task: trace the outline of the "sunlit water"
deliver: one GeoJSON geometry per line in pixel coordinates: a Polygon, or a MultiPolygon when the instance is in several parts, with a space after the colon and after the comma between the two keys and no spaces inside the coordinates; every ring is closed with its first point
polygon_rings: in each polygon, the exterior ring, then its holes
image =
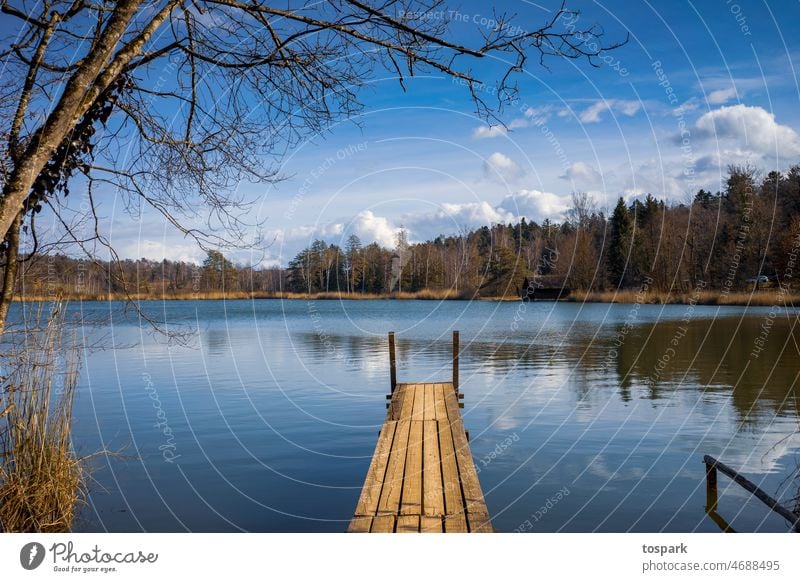
{"type": "MultiPolygon", "coordinates": [[[[75,447],[83,455],[106,449],[120,455],[95,461],[89,504],[81,513],[80,531],[343,531],[354,510],[384,415],[389,379],[386,331],[397,331],[399,380],[430,381],[450,379],[451,330],[461,331],[461,390],[465,395],[464,419],[488,507],[498,531],[720,531],[705,513],[704,453],[716,456],[783,500],[797,493],[797,481],[790,480],[798,463],[798,342],[792,331],[797,313],[783,311],[771,319],[769,309],[600,304],[431,301],[257,301],[147,302],[145,310],[174,331],[194,331],[181,342],[169,341],[119,304],[89,303],[70,305],[71,318],[89,322],[81,328],[87,343],[75,413],[75,447]]],[[[719,514],[739,531],[786,531],[785,521],[721,475],[719,514]]]]}

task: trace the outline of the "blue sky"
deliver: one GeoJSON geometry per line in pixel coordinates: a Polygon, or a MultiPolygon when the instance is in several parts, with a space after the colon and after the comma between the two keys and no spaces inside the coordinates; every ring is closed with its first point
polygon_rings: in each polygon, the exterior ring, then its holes
{"type": "MultiPolygon", "coordinates": [[[[476,116],[467,89],[440,75],[428,73],[407,82],[405,92],[388,73],[379,71],[360,94],[366,108],[357,119],[341,121],[323,135],[310,136],[283,160],[284,181],[271,187],[241,183],[242,192],[256,202],[253,215],[266,220],[264,236],[273,243],[254,253],[237,253],[236,260],[283,265],[316,237],[340,244],[353,232],[364,241],[390,245],[398,228],[404,225],[413,241],[500,221],[561,219],[574,191],[589,191],[600,209],[611,207],[619,196],[629,199],[649,193],[675,201],[687,200],[698,188],[721,189],[728,163],[751,163],[764,171],[783,170],[800,161],[800,95],[796,68],[800,34],[800,4],[796,1],[721,1],[675,2],[572,2],[568,6],[583,11],[578,25],[599,21],[612,41],[630,34],[630,43],[608,55],[609,63],[595,69],[582,62],[548,60],[548,71],[534,57],[518,79],[520,100],[501,115],[509,129],[488,126],[476,116]]],[[[150,214],[135,223],[108,199],[101,209],[121,256],[202,260],[203,252],[150,214]]],[[[477,33],[494,11],[514,13],[520,27],[533,28],[545,21],[557,2],[463,2],[454,5],[458,12],[453,32],[460,40],[477,42],[477,33]]],[[[503,71],[503,63],[488,61],[475,68],[490,88],[503,71]]]]}

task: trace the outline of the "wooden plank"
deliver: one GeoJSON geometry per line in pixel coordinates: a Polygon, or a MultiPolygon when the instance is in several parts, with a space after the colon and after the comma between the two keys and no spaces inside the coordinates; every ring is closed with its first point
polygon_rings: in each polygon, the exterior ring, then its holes
{"type": "Polygon", "coordinates": [[[435,410],[436,420],[447,422],[448,420],[446,405],[444,398],[444,391],[447,385],[442,383],[438,383],[434,385],[435,403],[435,410]]]}
{"type": "Polygon", "coordinates": [[[372,525],[370,531],[372,533],[394,533],[395,516],[391,515],[385,515],[383,516],[378,516],[372,519],[372,525]]]}
{"type": "Polygon", "coordinates": [[[414,402],[412,416],[411,420],[418,421],[422,421],[424,418],[425,395],[424,384],[413,384],[414,394],[414,402]]]}
{"type": "Polygon", "coordinates": [[[391,399],[389,411],[387,418],[393,420],[399,420],[401,415],[403,403],[405,399],[406,392],[406,388],[405,384],[398,384],[391,396],[391,399]]]}
{"type": "Polygon", "coordinates": [[[446,516],[444,523],[444,533],[467,533],[468,531],[467,522],[462,512],[455,514],[446,516]]]}
{"type": "Polygon", "coordinates": [[[441,516],[445,514],[444,507],[444,493],[438,431],[438,424],[436,420],[428,420],[423,422],[424,428],[423,453],[423,514],[427,516],[441,516]]]}
{"type": "Polygon", "coordinates": [[[398,420],[410,420],[411,418],[416,396],[415,384],[404,384],[403,389],[403,399],[398,420]]]}
{"type": "Polygon", "coordinates": [[[443,531],[442,517],[421,516],[420,521],[420,531],[424,533],[442,533],[443,531]]]}
{"type": "Polygon", "coordinates": [[[483,495],[480,486],[471,453],[468,445],[459,410],[455,392],[446,390],[444,392],[458,465],[458,469],[465,501],[466,513],[470,532],[481,532],[488,533],[493,531],[483,495]]]}
{"type": "Polygon", "coordinates": [[[372,517],[366,516],[355,516],[351,521],[347,529],[347,533],[369,533],[371,527],[372,521],[372,517]]]}
{"type": "MultiPolygon", "coordinates": [[[[459,515],[463,516],[465,509],[464,500],[462,495],[456,455],[449,422],[442,421],[437,423],[440,451],[440,458],[442,470],[445,511],[446,516],[459,515]]],[[[466,523],[465,521],[463,531],[467,531],[466,523]]]]}
{"type": "Polygon", "coordinates": [[[435,409],[435,384],[427,383],[424,386],[425,400],[424,402],[423,421],[436,420],[435,409]]]}
{"type": "Polygon", "coordinates": [[[396,533],[418,533],[420,530],[420,515],[400,515],[397,520],[396,533]]]}
{"type": "Polygon", "coordinates": [[[383,485],[388,461],[397,423],[392,421],[386,421],[383,426],[373,456],[355,512],[355,516],[372,516],[376,514],[378,503],[383,485]]]}
{"type": "Polygon", "coordinates": [[[410,421],[402,420],[397,422],[389,459],[377,511],[377,515],[398,515],[401,498],[410,426],[410,421]]]}
{"type": "Polygon", "coordinates": [[[397,383],[394,333],[390,332],[391,387],[387,416],[380,433],[354,515],[348,527],[347,532],[468,532],[493,531],[468,444],[468,440],[459,409],[458,374],[459,341],[458,332],[454,332],[453,361],[453,381],[436,383],[397,383]]]}
{"type": "Polygon", "coordinates": [[[403,481],[402,499],[400,510],[401,515],[418,515],[422,513],[423,442],[423,435],[424,421],[411,420],[403,481]]]}

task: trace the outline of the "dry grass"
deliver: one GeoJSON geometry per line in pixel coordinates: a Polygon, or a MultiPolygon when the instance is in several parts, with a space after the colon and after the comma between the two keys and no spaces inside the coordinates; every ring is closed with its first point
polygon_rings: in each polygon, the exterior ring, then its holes
{"type": "Polygon", "coordinates": [[[582,302],[619,303],[634,303],[639,302],[647,304],[687,304],[693,301],[700,305],[762,306],[783,305],[796,305],[800,303],[800,295],[794,293],[781,295],[777,289],[768,289],[756,292],[733,292],[725,294],[719,291],[703,291],[697,294],[678,292],[671,293],[654,291],[649,291],[640,297],[638,290],[625,290],[615,291],[574,291],[565,301],[582,302]]]}
{"type": "MultiPolygon", "coordinates": [[[[459,291],[450,289],[436,290],[427,289],[414,292],[395,292],[388,294],[331,292],[305,293],[283,292],[246,292],[242,291],[234,292],[173,292],[140,294],[106,293],[98,295],[67,295],[64,299],[72,301],[121,301],[130,299],[139,300],[236,300],[267,299],[340,300],[383,300],[387,299],[408,300],[434,300],[467,299],[472,298],[472,294],[466,291],[459,291]]],[[[17,296],[16,301],[29,302],[45,302],[50,301],[50,297],[34,295],[17,296]]]]}
{"type": "Polygon", "coordinates": [[[65,532],[71,530],[78,504],[85,499],[88,478],[84,460],[76,457],[71,446],[72,406],[78,374],[76,349],[64,349],[62,319],[56,314],[45,319],[41,311],[39,321],[45,324],[41,328],[25,331],[25,340],[5,355],[7,375],[0,405],[0,508],[0,530],[11,532],[65,532]]]}
{"type": "Polygon", "coordinates": [[[465,299],[471,298],[471,293],[449,289],[438,290],[426,289],[413,292],[395,292],[387,294],[365,293],[353,293],[327,292],[306,294],[302,293],[286,293],[273,295],[275,298],[288,299],[339,300],[442,300],[465,299]]]}
{"type": "MultiPolygon", "coordinates": [[[[472,291],[447,289],[437,290],[426,289],[414,292],[395,292],[387,294],[368,293],[320,292],[316,293],[274,292],[177,292],[124,295],[120,293],[110,293],[98,295],[72,295],[64,298],[73,301],[121,301],[130,299],[139,300],[242,300],[265,299],[304,300],[462,300],[477,299],[491,301],[520,301],[517,295],[495,296],[476,296],[472,291]]],[[[647,291],[639,302],[650,304],[687,304],[695,298],[697,304],[714,305],[739,305],[768,306],[785,302],[789,305],[800,305],[800,294],[795,293],[780,295],[777,288],[769,288],[754,292],[734,292],[726,294],[719,291],[704,291],[695,296],[688,292],[673,292],[647,291]]],[[[624,289],[616,291],[585,291],[575,290],[561,301],[611,303],[637,303],[637,289],[624,289]]],[[[29,302],[47,302],[51,298],[29,295],[16,300],[29,302]]]]}

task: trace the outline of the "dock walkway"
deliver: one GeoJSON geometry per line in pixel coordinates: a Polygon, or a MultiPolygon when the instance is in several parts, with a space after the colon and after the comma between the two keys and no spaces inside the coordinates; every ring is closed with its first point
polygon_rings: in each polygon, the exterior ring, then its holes
{"type": "Polygon", "coordinates": [[[394,348],[394,335],[390,333],[390,361],[392,373],[392,390],[388,410],[353,518],[347,532],[397,533],[410,532],[493,532],[491,522],[481,489],[459,409],[458,378],[458,332],[454,332],[454,374],[452,382],[430,383],[396,383],[394,348]]]}

